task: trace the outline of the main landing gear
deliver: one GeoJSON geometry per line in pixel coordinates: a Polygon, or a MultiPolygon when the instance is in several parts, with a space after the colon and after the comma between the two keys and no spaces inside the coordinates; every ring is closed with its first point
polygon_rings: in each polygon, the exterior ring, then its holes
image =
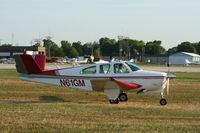
{"type": "Polygon", "coordinates": [[[110,104],[118,104],[119,103],[119,99],[118,98],[114,100],[112,99],[109,100],[110,104]]]}
{"type": "Polygon", "coordinates": [[[120,98],[118,99],[122,102],[124,102],[128,101],[128,98],[126,93],[120,93],[118,98],[120,98]]]}
{"type": "Polygon", "coordinates": [[[124,102],[128,101],[128,97],[127,94],[122,92],[122,93],[119,94],[118,98],[114,100],[112,99],[109,100],[110,104],[118,104],[120,102],[118,101],[123,102],[124,102]]]}

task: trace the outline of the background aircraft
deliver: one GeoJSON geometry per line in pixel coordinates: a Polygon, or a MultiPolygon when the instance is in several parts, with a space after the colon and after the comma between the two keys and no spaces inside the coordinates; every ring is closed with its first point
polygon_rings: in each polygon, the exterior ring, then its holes
{"type": "Polygon", "coordinates": [[[111,104],[118,104],[120,100],[120,102],[124,102],[128,100],[127,91],[134,91],[138,93],[145,94],[160,93],[161,97],[160,104],[165,105],[168,103],[164,97],[164,89],[169,87],[169,79],[175,77],[175,75],[161,72],[146,71],[142,69],[136,65],[129,62],[112,62],[100,64],[94,64],[74,67],[59,69],[49,70],[45,70],[46,57],[43,55],[36,55],[34,58],[30,55],[24,54],[15,56],[17,72],[21,73],[18,77],[23,80],[42,83],[55,85],[86,90],[102,91],[105,92],[108,97],[111,104]]]}

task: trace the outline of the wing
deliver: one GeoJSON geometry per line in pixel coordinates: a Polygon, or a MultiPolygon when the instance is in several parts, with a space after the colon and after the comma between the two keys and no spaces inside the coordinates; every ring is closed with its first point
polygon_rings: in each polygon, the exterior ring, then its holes
{"type": "Polygon", "coordinates": [[[141,87],[141,85],[130,83],[129,83],[119,80],[112,78],[111,79],[97,80],[91,80],[91,82],[93,90],[98,91],[104,91],[109,98],[110,99],[114,99],[118,98],[119,95],[121,91],[127,91],[141,87]]]}

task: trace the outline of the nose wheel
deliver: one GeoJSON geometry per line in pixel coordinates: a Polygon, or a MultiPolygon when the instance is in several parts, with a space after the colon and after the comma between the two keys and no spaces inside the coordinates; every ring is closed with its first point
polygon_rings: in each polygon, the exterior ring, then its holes
{"type": "Polygon", "coordinates": [[[164,98],[163,97],[160,101],[160,105],[162,105],[162,106],[167,104],[167,100],[164,98]]]}

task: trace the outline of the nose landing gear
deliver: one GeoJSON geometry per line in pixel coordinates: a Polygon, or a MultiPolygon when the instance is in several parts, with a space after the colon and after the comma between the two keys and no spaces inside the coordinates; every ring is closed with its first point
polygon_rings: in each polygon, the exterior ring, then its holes
{"type": "Polygon", "coordinates": [[[160,101],[160,105],[164,106],[165,105],[167,104],[167,101],[164,97],[163,91],[161,94],[162,99],[161,97],[160,101]]]}
{"type": "Polygon", "coordinates": [[[160,105],[166,105],[167,104],[167,100],[165,98],[161,98],[163,99],[160,99],[160,105]]]}

